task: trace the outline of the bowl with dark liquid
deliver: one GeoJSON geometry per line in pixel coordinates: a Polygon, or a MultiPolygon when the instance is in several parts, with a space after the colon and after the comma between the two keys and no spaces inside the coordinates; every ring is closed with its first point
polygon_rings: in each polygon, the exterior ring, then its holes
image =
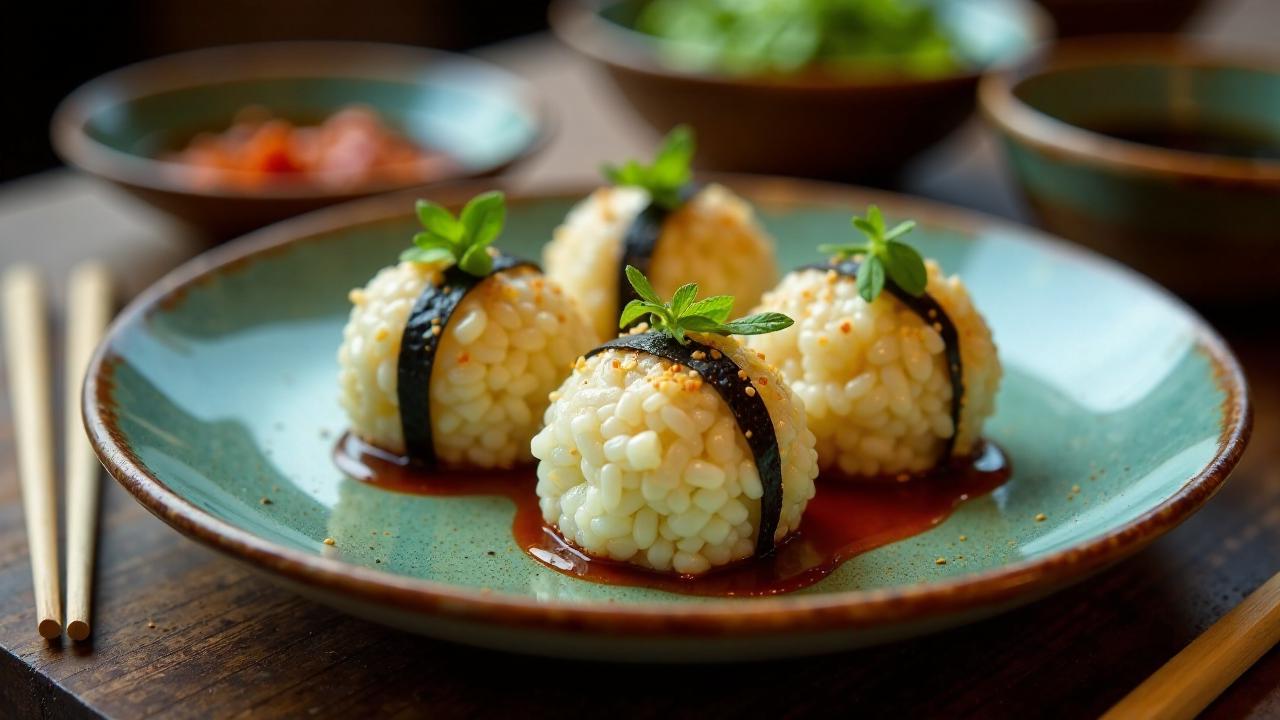
{"type": "Polygon", "coordinates": [[[54,147],[67,164],[107,180],[215,241],[326,205],[383,192],[451,180],[494,175],[539,149],[549,125],[546,108],[532,87],[507,71],[476,58],[422,48],[359,42],[274,42],[211,48],[167,56],[125,67],[90,81],[69,95],[53,115],[51,130],[54,147]],[[369,160],[374,146],[383,157],[369,160]]]}
{"type": "Polygon", "coordinates": [[[1061,43],[1015,69],[983,78],[979,101],[986,119],[996,129],[1025,197],[1041,223],[1055,233],[1097,249],[1140,270],[1184,296],[1202,302],[1246,302],[1280,295],[1280,266],[1268,261],[1280,246],[1280,58],[1246,58],[1185,40],[1148,37],[1076,40],[1061,43]]]}

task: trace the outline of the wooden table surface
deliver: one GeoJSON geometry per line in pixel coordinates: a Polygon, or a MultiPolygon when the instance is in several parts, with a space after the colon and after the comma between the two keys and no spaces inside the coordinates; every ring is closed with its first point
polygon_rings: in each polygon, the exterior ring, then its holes
{"type": "MultiPolygon", "coordinates": [[[[798,716],[856,712],[868,716],[1090,717],[1119,699],[1280,567],[1280,345],[1272,308],[1260,308],[1249,317],[1214,317],[1243,360],[1252,386],[1257,419],[1251,447],[1223,491],[1193,518],[1123,565],[1031,606],[984,622],[918,640],[834,656],[784,662],[698,667],[615,666],[518,657],[454,646],[381,628],[300,599],[180,535],[150,516],[112,481],[105,485],[92,643],[45,642],[36,635],[7,396],[0,405],[0,717],[439,717],[580,716],[606,714],[653,716],[798,716]]],[[[56,283],[73,260],[100,255],[112,262],[127,292],[135,292],[197,247],[144,209],[81,177],[63,171],[0,186],[0,265],[20,259],[43,263],[56,283]]],[[[593,113],[566,112],[557,142],[516,177],[530,184],[589,177],[598,160],[642,150],[653,138],[611,96],[599,77],[545,39],[531,39],[484,53],[530,76],[566,108],[592,102],[593,113]]],[[[986,137],[976,126],[961,133],[909,176],[907,190],[1014,216],[1020,212],[986,137]]],[[[1280,651],[1272,650],[1211,707],[1208,718],[1280,717],[1280,651]]],[[[1217,34],[1256,35],[1258,15],[1276,20],[1279,3],[1253,0],[1231,4],[1210,20],[1217,34]]]]}

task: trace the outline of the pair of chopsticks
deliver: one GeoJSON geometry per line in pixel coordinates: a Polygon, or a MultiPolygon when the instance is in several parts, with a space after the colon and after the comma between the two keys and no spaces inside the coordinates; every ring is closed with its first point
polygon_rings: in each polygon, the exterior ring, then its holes
{"type": "MultiPolygon", "coordinates": [[[[15,267],[4,274],[2,294],[6,361],[36,607],[38,633],[49,640],[60,637],[63,625],[59,567],[52,407],[44,282],[34,267],[15,267]]],[[[111,315],[112,297],[110,274],[102,264],[90,263],[75,267],[69,279],[66,338],[64,457],[66,482],[67,572],[67,636],[79,642],[90,635],[90,603],[99,490],[99,465],[82,427],[80,408],[80,387],[92,352],[100,340],[111,315]]]]}

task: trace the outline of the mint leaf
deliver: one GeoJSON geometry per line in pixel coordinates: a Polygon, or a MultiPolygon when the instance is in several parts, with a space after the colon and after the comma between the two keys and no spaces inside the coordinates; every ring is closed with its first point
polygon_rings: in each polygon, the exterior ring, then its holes
{"type": "Polygon", "coordinates": [[[922,258],[918,252],[910,246],[895,240],[887,243],[886,265],[889,275],[896,284],[909,294],[917,297],[923,294],[927,285],[927,272],[922,258]]]}
{"type": "Polygon", "coordinates": [[[681,317],[697,295],[698,287],[697,283],[692,283],[683,285],[677,289],[673,296],[671,304],[671,312],[677,318],[681,317]]]}
{"type": "Polygon", "coordinates": [[[915,221],[908,220],[899,224],[884,234],[884,238],[886,241],[895,239],[903,235],[912,231],[916,226],[915,221]]]}
{"type": "Polygon", "coordinates": [[[723,322],[703,315],[691,315],[680,320],[681,325],[688,331],[714,333],[720,332],[723,327],[723,322]]]}
{"type": "Polygon", "coordinates": [[[462,256],[458,261],[458,267],[469,274],[479,277],[487,276],[492,269],[493,260],[484,246],[478,245],[472,245],[462,256]]]}
{"type": "Polygon", "coordinates": [[[467,203],[461,214],[460,219],[465,231],[465,236],[471,248],[488,246],[501,232],[505,219],[504,194],[495,190],[477,196],[467,203]]]}
{"type": "Polygon", "coordinates": [[[620,316],[619,325],[619,329],[625,329],[629,327],[642,317],[661,309],[661,307],[641,300],[631,300],[624,308],[620,316]]]}
{"type": "Polygon", "coordinates": [[[453,263],[454,255],[451,249],[443,247],[433,247],[429,248],[417,247],[410,247],[400,254],[399,261],[423,263],[453,263]]]}
{"type": "Polygon", "coordinates": [[[859,268],[856,280],[857,288],[861,297],[868,303],[874,302],[883,289],[885,276],[884,266],[879,256],[873,254],[865,260],[859,268]]]}
{"type": "Polygon", "coordinates": [[[414,245],[421,249],[440,248],[445,248],[451,252],[455,244],[448,239],[430,231],[423,231],[415,234],[412,239],[414,245]]]}
{"type": "Polygon", "coordinates": [[[640,270],[630,265],[626,265],[625,272],[627,279],[641,299],[645,300],[654,304],[663,305],[662,301],[653,289],[649,281],[640,270]]]}
{"type": "Polygon", "coordinates": [[[865,254],[869,252],[869,247],[865,244],[851,243],[849,244],[823,244],[818,246],[818,251],[823,254],[828,255],[834,255],[844,259],[859,254],[865,254]]]}
{"type": "Polygon", "coordinates": [[[682,344],[687,344],[686,332],[701,332],[725,335],[736,334],[761,334],[785,328],[793,323],[791,318],[776,312],[759,314],[724,324],[733,306],[733,296],[712,296],[696,302],[697,285],[692,283],[681,286],[676,292],[670,304],[663,303],[654,292],[647,278],[635,267],[627,265],[625,271],[628,280],[642,298],[628,303],[620,314],[619,327],[625,329],[647,313],[650,317],[650,325],[653,331],[666,333],[682,344]]]}
{"type": "Polygon", "coordinates": [[[781,313],[773,312],[765,312],[744,317],[722,325],[720,330],[725,334],[748,335],[766,334],[788,328],[794,323],[793,319],[781,313]]]}
{"type": "Polygon", "coordinates": [[[448,210],[437,204],[420,198],[415,204],[415,211],[421,225],[429,232],[447,241],[456,242],[462,237],[462,225],[448,210]]]}
{"type": "Polygon", "coordinates": [[[674,209],[682,203],[681,190],[691,179],[690,167],[694,152],[693,132],[686,126],[682,125],[673,129],[663,140],[651,165],[645,165],[635,160],[629,160],[621,166],[604,165],[601,170],[606,179],[614,185],[639,187],[649,193],[652,202],[669,209],[674,209]]]}
{"type": "Polygon", "coordinates": [[[705,318],[717,323],[722,323],[727,319],[732,309],[734,297],[725,295],[719,295],[706,298],[693,303],[686,310],[684,314],[691,319],[696,318],[705,318]]]}

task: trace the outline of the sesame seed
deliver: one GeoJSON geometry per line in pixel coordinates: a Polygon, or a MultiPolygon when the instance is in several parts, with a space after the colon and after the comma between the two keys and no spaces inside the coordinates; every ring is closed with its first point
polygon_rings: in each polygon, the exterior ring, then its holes
{"type": "Polygon", "coordinates": [[[744,381],[747,380],[747,373],[743,370],[740,369],[737,374],[739,378],[739,379],[744,381]]]}
{"type": "Polygon", "coordinates": [[[700,350],[694,351],[691,355],[692,358],[696,360],[704,360],[706,357],[706,353],[700,350]]]}
{"type": "Polygon", "coordinates": [[[753,432],[750,430],[746,430],[743,436],[749,439],[753,436],[753,432]]]}
{"type": "Polygon", "coordinates": [[[259,502],[263,505],[269,505],[273,503],[273,502],[270,498],[266,497],[262,497],[259,502]]]}
{"type": "Polygon", "coordinates": [[[1042,522],[1047,519],[1047,515],[1043,513],[1038,513],[1034,518],[1036,522],[1042,522]]]}
{"type": "Polygon", "coordinates": [[[935,560],[935,564],[940,566],[945,565],[947,564],[947,560],[943,557],[939,557],[935,560]]]}
{"type": "Polygon", "coordinates": [[[431,334],[434,336],[439,336],[441,333],[441,329],[439,325],[434,325],[431,329],[431,334]]]}
{"type": "Polygon", "coordinates": [[[755,388],[751,386],[745,387],[745,392],[749,397],[753,397],[757,395],[755,388]]]}
{"type": "Polygon", "coordinates": [[[334,546],[337,542],[331,537],[327,537],[323,539],[323,544],[330,546],[334,546]]]}
{"type": "Polygon", "coordinates": [[[967,535],[963,534],[959,535],[959,539],[962,543],[963,542],[967,541],[967,535]]]}

